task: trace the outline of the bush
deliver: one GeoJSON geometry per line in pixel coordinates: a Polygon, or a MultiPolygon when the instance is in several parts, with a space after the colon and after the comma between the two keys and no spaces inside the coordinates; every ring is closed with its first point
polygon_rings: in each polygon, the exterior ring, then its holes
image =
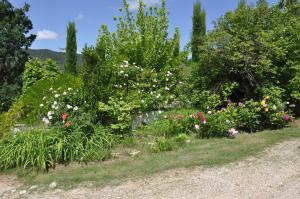
{"type": "Polygon", "coordinates": [[[86,162],[89,161],[102,160],[109,156],[110,150],[112,146],[113,142],[112,136],[107,131],[102,128],[98,128],[93,136],[89,138],[83,133],[78,131],[72,134],[65,134],[55,129],[47,130],[43,129],[39,129],[18,133],[14,136],[8,136],[1,140],[0,141],[0,168],[3,169],[18,167],[28,168],[33,167],[42,170],[47,170],[50,168],[55,168],[57,163],[63,164],[67,164],[72,161],[86,162]]]}
{"type": "Polygon", "coordinates": [[[162,138],[158,138],[155,143],[153,147],[153,150],[155,153],[167,151],[172,151],[175,147],[175,143],[173,143],[171,139],[162,138]]]}
{"type": "Polygon", "coordinates": [[[26,62],[25,67],[22,78],[23,82],[23,92],[27,92],[25,91],[39,80],[48,79],[48,80],[57,77],[59,74],[58,66],[53,60],[49,59],[45,60],[47,61],[42,61],[37,58],[33,58],[35,59],[30,59],[26,62]]]}
{"type": "Polygon", "coordinates": [[[59,92],[63,90],[67,90],[70,87],[72,87],[80,89],[82,84],[80,79],[71,75],[63,74],[51,80],[45,79],[37,82],[29,88],[22,95],[12,106],[9,111],[0,115],[0,131],[2,134],[6,134],[10,132],[10,128],[16,123],[23,123],[29,125],[39,125],[42,123],[41,119],[44,115],[44,114],[40,106],[40,104],[44,103],[43,100],[44,97],[48,98],[51,96],[48,96],[50,87],[59,92]]]}
{"type": "Polygon", "coordinates": [[[249,132],[255,132],[263,128],[261,124],[262,122],[262,117],[260,113],[259,103],[252,100],[248,100],[250,101],[245,102],[245,104],[241,103],[238,104],[236,118],[237,128],[244,131],[249,132]]]}

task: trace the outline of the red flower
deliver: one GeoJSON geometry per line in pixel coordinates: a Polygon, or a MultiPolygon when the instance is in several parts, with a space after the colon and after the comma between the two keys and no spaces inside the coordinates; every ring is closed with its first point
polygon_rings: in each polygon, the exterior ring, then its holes
{"type": "Polygon", "coordinates": [[[71,123],[69,122],[67,122],[63,125],[67,128],[71,126],[71,123]]]}
{"type": "Polygon", "coordinates": [[[67,113],[63,113],[62,118],[64,120],[66,120],[68,118],[68,114],[67,113]]]}
{"type": "Polygon", "coordinates": [[[178,117],[181,121],[184,117],[184,115],[180,114],[179,116],[178,114],[178,117]]]}
{"type": "Polygon", "coordinates": [[[289,115],[285,114],[283,117],[283,120],[287,122],[288,120],[289,122],[289,115]]]}
{"type": "Polygon", "coordinates": [[[197,115],[199,119],[203,118],[203,114],[200,112],[198,112],[197,115]]]}

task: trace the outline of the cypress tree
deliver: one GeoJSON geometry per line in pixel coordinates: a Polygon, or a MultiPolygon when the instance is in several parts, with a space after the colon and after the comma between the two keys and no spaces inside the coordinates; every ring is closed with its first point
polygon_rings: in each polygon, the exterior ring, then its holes
{"type": "Polygon", "coordinates": [[[193,16],[193,25],[192,40],[191,44],[192,52],[192,58],[193,62],[198,62],[200,59],[200,46],[206,33],[206,14],[204,10],[202,10],[200,1],[196,1],[196,3],[194,3],[193,16]]]}
{"type": "Polygon", "coordinates": [[[178,57],[180,53],[180,34],[179,27],[176,27],[173,39],[173,50],[174,48],[173,55],[174,57],[178,57]]]}
{"type": "Polygon", "coordinates": [[[67,33],[66,48],[66,52],[65,67],[65,71],[72,74],[76,74],[77,72],[77,51],[76,34],[76,30],[75,23],[70,21],[67,27],[67,33]]]}

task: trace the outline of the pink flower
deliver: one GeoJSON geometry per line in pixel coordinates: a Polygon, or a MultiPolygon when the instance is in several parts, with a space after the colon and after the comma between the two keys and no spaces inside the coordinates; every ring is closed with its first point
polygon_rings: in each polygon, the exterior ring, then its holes
{"type": "Polygon", "coordinates": [[[206,124],[207,122],[205,118],[204,117],[202,118],[201,119],[202,124],[206,124]]]}
{"type": "Polygon", "coordinates": [[[184,120],[184,115],[180,114],[179,116],[178,114],[178,119],[182,120],[183,118],[184,120]]]}
{"type": "Polygon", "coordinates": [[[197,130],[201,129],[199,128],[201,127],[197,124],[195,124],[194,128],[197,130]]]}
{"type": "Polygon", "coordinates": [[[229,98],[227,101],[228,104],[231,104],[232,102],[229,98]]]}
{"type": "Polygon", "coordinates": [[[197,115],[199,119],[203,117],[203,114],[200,112],[198,112],[197,115]]]}
{"type": "Polygon", "coordinates": [[[283,117],[283,120],[287,122],[289,121],[289,115],[285,114],[283,117]]]}
{"type": "Polygon", "coordinates": [[[228,136],[231,138],[235,138],[238,134],[239,133],[236,129],[232,128],[228,130],[228,136]]]}

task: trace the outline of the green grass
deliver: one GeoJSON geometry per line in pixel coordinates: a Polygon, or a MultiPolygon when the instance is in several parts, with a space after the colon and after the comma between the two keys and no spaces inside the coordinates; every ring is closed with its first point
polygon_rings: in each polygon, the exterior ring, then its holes
{"type": "Polygon", "coordinates": [[[293,127],[275,131],[266,131],[254,134],[244,134],[235,139],[226,139],[192,140],[192,142],[175,151],[153,154],[144,154],[138,157],[132,158],[126,158],[123,160],[116,160],[99,163],[92,163],[88,165],[81,165],[73,164],[66,167],[62,167],[52,170],[48,173],[39,173],[27,171],[13,170],[6,172],[16,174],[16,172],[25,185],[39,184],[46,185],[56,181],[61,188],[69,188],[77,185],[81,183],[91,183],[95,186],[101,186],[109,184],[117,184],[125,180],[137,178],[149,175],[166,170],[178,168],[199,166],[208,167],[216,166],[240,160],[253,155],[257,155],[266,148],[283,141],[300,138],[300,127],[293,127]]]}

